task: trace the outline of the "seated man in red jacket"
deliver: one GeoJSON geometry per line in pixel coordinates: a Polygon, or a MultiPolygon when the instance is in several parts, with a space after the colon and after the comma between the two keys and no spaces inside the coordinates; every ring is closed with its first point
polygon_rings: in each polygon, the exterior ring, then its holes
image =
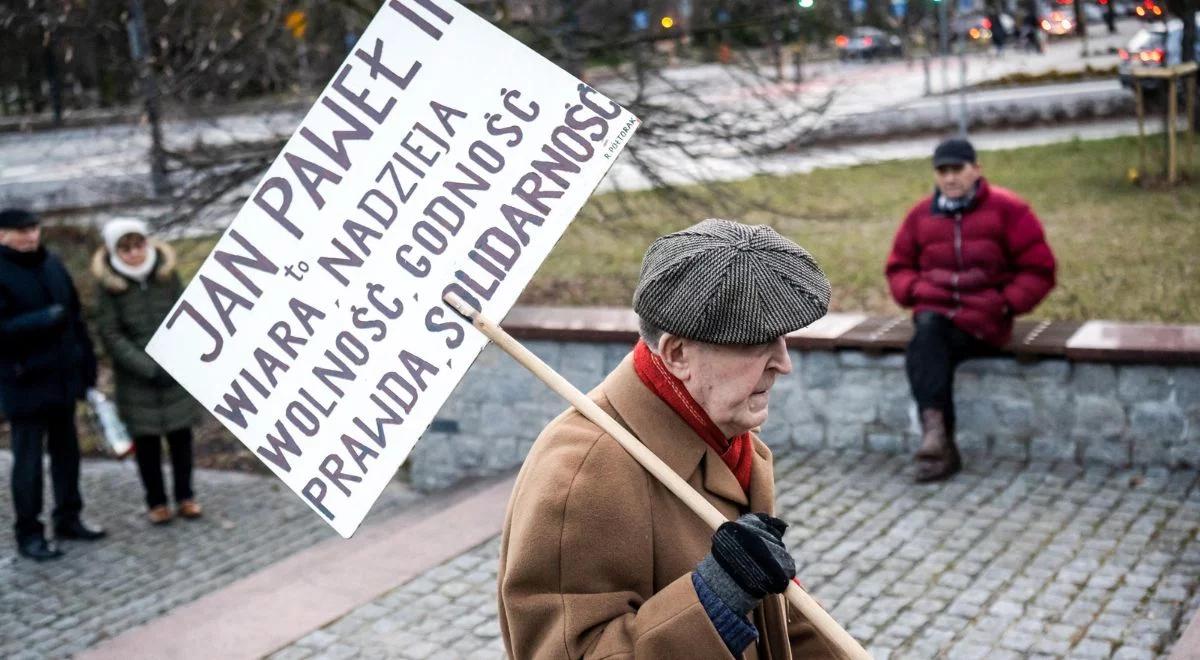
{"type": "Polygon", "coordinates": [[[1026,202],[1009,190],[989,185],[982,177],[973,146],[964,139],[948,139],[937,146],[933,158],[936,186],[933,194],[917,203],[908,213],[898,231],[885,270],[892,295],[901,306],[914,308],[915,331],[907,352],[906,369],[920,415],[923,439],[916,455],[918,483],[943,479],[961,469],[961,460],[954,440],[953,373],[960,361],[992,352],[1009,341],[1015,316],[1031,311],[1055,285],[1055,261],[1040,222],[1026,202]]]}

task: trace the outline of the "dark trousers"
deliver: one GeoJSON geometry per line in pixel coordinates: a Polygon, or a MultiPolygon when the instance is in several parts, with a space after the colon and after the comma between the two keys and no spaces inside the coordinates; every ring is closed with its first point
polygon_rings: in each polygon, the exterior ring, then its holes
{"type": "MultiPolygon", "coordinates": [[[[162,467],[162,437],[155,435],[134,437],[136,459],[145,491],[147,508],[152,508],[167,504],[162,467]]],[[[192,498],[192,433],[190,427],[167,433],[166,438],[169,449],[173,474],[174,496],[177,503],[192,498]]]]}
{"type": "Polygon", "coordinates": [[[50,469],[55,500],[55,508],[52,515],[56,526],[77,520],[83,507],[79,486],[80,454],[75,425],[73,407],[67,407],[40,417],[11,420],[11,439],[13,459],[11,486],[16,517],[14,529],[18,539],[41,537],[45,532],[40,518],[43,502],[43,438],[50,457],[50,469]]]}
{"type": "Polygon", "coordinates": [[[995,349],[981,340],[957,328],[948,317],[934,312],[919,312],[914,319],[914,333],[906,352],[906,367],[911,389],[919,410],[936,409],[942,411],[950,422],[954,419],[953,396],[953,383],[954,371],[961,362],[972,357],[979,357],[994,353],[995,349]]]}

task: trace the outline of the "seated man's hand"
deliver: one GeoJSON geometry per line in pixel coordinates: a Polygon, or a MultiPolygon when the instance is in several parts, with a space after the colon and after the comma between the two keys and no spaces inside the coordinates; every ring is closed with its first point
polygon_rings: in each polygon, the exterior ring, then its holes
{"type": "Polygon", "coordinates": [[[730,609],[743,615],[749,612],[768,594],[784,592],[796,572],[795,565],[781,538],[788,525],[781,520],[762,513],[744,514],[735,521],[723,523],[712,536],[712,550],[699,564],[696,571],[706,584],[730,609]]]}

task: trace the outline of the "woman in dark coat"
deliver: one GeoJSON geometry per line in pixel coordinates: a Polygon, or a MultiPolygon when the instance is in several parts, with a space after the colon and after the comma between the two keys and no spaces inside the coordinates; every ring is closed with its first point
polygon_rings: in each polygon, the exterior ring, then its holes
{"type": "Polygon", "coordinates": [[[102,232],[105,244],[93,257],[92,272],[99,284],[96,329],[114,365],[117,407],[133,438],[139,470],[145,490],[149,521],[155,524],[169,523],[172,515],[167,503],[161,463],[163,435],[169,447],[174,478],[174,494],[179,514],[187,519],[199,517],[202,511],[192,492],[192,426],[197,420],[198,408],[190,395],[167,374],[144,350],[159,325],[168,314],[182,290],[173,249],[164,242],[149,239],[146,223],[133,219],[117,219],[106,224],[102,232]]]}

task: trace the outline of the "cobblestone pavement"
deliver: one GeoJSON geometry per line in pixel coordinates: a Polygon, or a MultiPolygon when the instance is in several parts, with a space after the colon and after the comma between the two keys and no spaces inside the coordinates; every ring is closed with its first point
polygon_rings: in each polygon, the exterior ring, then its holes
{"type": "MultiPolygon", "coordinates": [[[[798,560],[802,580],[877,658],[1164,658],[1197,608],[1200,577],[1200,492],[1195,471],[1129,470],[1067,464],[1026,464],[995,459],[976,459],[951,483],[917,487],[910,483],[911,469],[905,457],[822,451],[778,460],[779,510],[793,524],[785,537],[798,560]]],[[[271,659],[322,658],[498,658],[504,655],[497,627],[494,590],[498,541],[494,539],[434,569],[276,653],[271,659]]]]}
{"type": "MultiPolygon", "coordinates": [[[[95,543],[65,542],[66,558],[42,565],[17,557],[10,534],[0,546],[0,658],[64,657],[151,619],[325,539],[338,536],[275,477],[198,469],[194,476],[197,498],[205,507],[205,517],[195,521],[177,520],[161,528],[145,523],[142,489],[133,462],[84,460],[80,484],[86,505],[83,518],[106,528],[110,537],[95,543]]],[[[421,500],[417,494],[397,483],[387,489],[367,519],[368,524],[421,500]]],[[[11,525],[11,452],[0,451],[0,519],[11,525]]],[[[44,521],[53,504],[48,473],[44,521]]]]}

